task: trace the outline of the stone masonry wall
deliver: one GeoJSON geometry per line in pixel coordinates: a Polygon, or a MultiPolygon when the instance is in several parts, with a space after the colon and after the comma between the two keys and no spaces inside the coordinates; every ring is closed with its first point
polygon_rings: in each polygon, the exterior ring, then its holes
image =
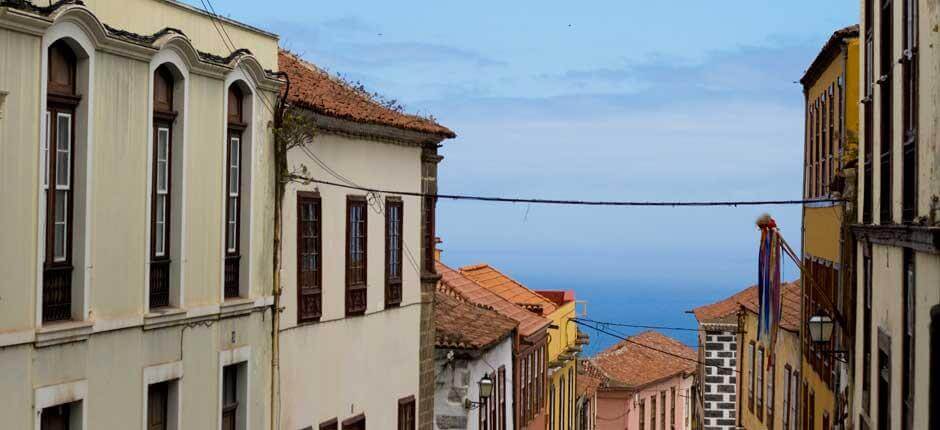
{"type": "Polygon", "coordinates": [[[737,375],[735,371],[737,363],[736,351],[737,351],[736,337],[733,331],[711,331],[705,334],[706,341],[704,349],[705,353],[704,402],[704,408],[703,421],[705,430],[730,430],[735,428],[736,422],[737,382],[737,375]]]}

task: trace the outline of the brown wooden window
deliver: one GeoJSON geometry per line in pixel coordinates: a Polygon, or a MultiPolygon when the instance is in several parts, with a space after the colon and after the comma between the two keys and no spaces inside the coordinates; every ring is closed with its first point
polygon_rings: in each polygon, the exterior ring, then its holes
{"type": "Polygon", "coordinates": [[[338,430],[338,421],[335,417],[331,419],[320,423],[318,427],[319,430],[338,430]]]}
{"type": "Polygon", "coordinates": [[[866,413],[870,413],[871,401],[871,380],[872,358],[872,307],[873,273],[872,269],[873,265],[871,254],[872,250],[870,244],[863,247],[863,281],[863,308],[862,371],[862,408],[866,413]]]}
{"type": "Polygon", "coordinates": [[[670,393],[670,425],[672,429],[675,429],[676,414],[675,410],[676,402],[676,388],[671,386],[670,393]]]}
{"type": "Polygon", "coordinates": [[[364,414],[359,414],[359,415],[349,418],[343,421],[342,426],[343,430],[366,430],[366,418],[364,414]]]}
{"type": "Polygon", "coordinates": [[[891,401],[891,394],[892,390],[891,379],[892,366],[891,363],[891,338],[884,332],[879,329],[878,338],[878,388],[877,392],[878,396],[877,405],[878,429],[887,429],[891,428],[892,422],[891,414],[892,410],[891,401]]]}
{"type": "Polygon", "coordinates": [[[750,362],[748,370],[748,409],[752,414],[756,411],[754,410],[755,390],[755,342],[751,341],[748,345],[747,356],[750,362]]]}
{"type": "Polygon", "coordinates": [[[59,41],[51,45],[48,52],[49,66],[47,87],[46,140],[42,146],[43,165],[42,180],[46,201],[45,224],[45,252],[43,270],[43,286],[42,319],[47,322],[71,319],[72,271],[72,253],[74,232],[73,215],[75,189],[73,185],[75,174],[75,133],[76,109],[81,99],[76,93],[77,57],[65,42],[59,41]]]}
{"type": "Polygon", "coordinates": [[[151,309],[170,306],[170,292],[171,236],[170,232],[172,180],[173,123],[176,115],[173,102],[174,78],[165,65],[154,71],[153,118],[152,190],[151,201],[151,249],[149,303],[151,309]]]}
{"type": "Polygon", "coordinates": [[[639,430],[645,430],[645,416],[646,418],[645,409],[645,399],[641,399],[639,402],[639,414],[638,418],[639,422],[639,430]]]}
{"type": "Polygon", "coordinates": [[[398,405],[398,430],[415,430],[416,426],[416,405],[414,396],[410,396],[399,400],[398,405]]]}
{"type": "Polygon", "coordinates": [[[792,371],[790,365],[786,364],[784,369],[783,380],[783,391],[782,430],[790,430],[790,404],[792,400],[791,393],[791,379],[792,371]]]}
{"type": "Polygon", "coordinates": [[[764,403],[764,348],[762,346],[757,349],[757,354],[756,363],[757,369],[755,373],[756,379],[756,414],[759,421],[763,421],[764,403]]]}
{"type": "Polygon", "coordinates": [[[657,430],[656,422],[657,420],[656,415],[657,417],[657,401],[655,394],[650,397],[650,430],[657,430]]]}
{"type": "Polygon", "coordinates": [[[863,170],[864,180],[862,217],[863,223],[868,224],[873,223],[873,173],[874,119],[874,106],[873,99],[875,75],[874,70],[874,22],[873,17],[874,11],[873,0],[865,0],[864,11],[865,41],[864,50],[864,88],[865,96],[863,100],[864,120],[864,163],[863,170]]]}
{"type": "MultiPolygon", "coordinates": [[[[934,367],[930,373],[930,397],[928,410],[930,415],[929,420],[929,428],[940,428],[940,372],[934,367]]],[[[936,305],[931,309],[930,350],[930,363],[940,363],[940,305],[936,305]]]]}
{"type": "Polygon", "coordinates": [[[565,409],[566,389],[566,379],[563,375],[560,382],[559,397],[559,422],[562,429],[564,427],[565,417],[565,409]]]}
{"type": "Polygon", "coordinates": [[[147,401],[148,401],[147,416],[147,430],[166,430],[168,427],[168,412],[169,390],[169,382],[160,383],[149,385],[147,401]]]}
{"type": "Polygon", "coordinates": [[[221,414],[222,430],[236,430],[238,422],[239,395],[238,391],[239,377],[238,373],[239,365],[230,365],[223,368],[222,409],[221,414]]]}
{"type": "Polygon", "coordinates": [[[505,366],[501,366],[498,370],[497,384],[498,402],[498,412],[497,417],[499,430],[506,430],[506,417],[507,407],[506,396],[507,392],[506,387],[506,371],[505,366]]]}
{"type": "Polygon", "coordinates": [[[666,422],[666,392],[661,390],[660,395],[660,412],[661,430],[665,430],[666,422]]]}
{"type": "Polygon", "coordinates": [[[365,313],[367,305],[367,217],[368,206],[364,196],[347,196],[347,216],[346,231],[347,235],[346,264],[346,315],[360,315],[365,313]]]}
{"type": "Polygon", "coordinates": [[[434,266],[436,242],[435,229],[436,199],[432,197],[425,196],[423,205],[424,207],[424,214],[423,239],[425,251],[424,259],[426,271],[432,273],[435,271],[434,266]]]}
{"type": "Polygon", "coordinates": [[[773,430],[774,422],[774,403],[775,395],[774,391],[775,387],[775,365],[770,364],[770,360],[768,357],[767,389],[766,400],[766,411],[767,419],[766,421],[768,430],[773,430]]]}
{"type": "Polygon", "coordinates": [[[892,72],[894,63],[893,28],[893,2],[889,0],[882,0],[879,37],[880,43],[880,66],[879,71],[881,75],[879,79],[880,89],[880,161],[881,170],[880,179],[880,224],[888,224],[892,222],[892,179],[893,119],[893,83],[892,72]]]}
{"type": "Polygon", "coordinates": [[[321,199],[316,192],[297,192],[297,260],[297,289],[298,311],[297,315],[298,323],[316,321],[322,316],[322,210],[321,199]]]}
{"type": "Polygon", "coordinates": [[[918,39],[919,35],[918,16],[918,0],[903,0],[904,18],[903,50],[901,59],[902,67],[902,118],[904,130],[903,134],[902,153],[902,221],[908,223],[913,221],[917,212],[917,155],[918,101],[919,97],[918,74],[918,39]]]}
{"type": "Polygon", "coordinates": [[[238,297],[240,293],[239,281],[240,273],[240,260],[241,252],[240,245],[242,177],[242,156],[243,152],[242,135],[247,126],[243,115],[244,95],[241,89],[237,85],[233,85],[229,88],[228,97],[228,126],[226,152],[227,153],[226,172],[225,266],[224,298],[238,297]]]}
{"type": "Polygon", "coordinates": [[[403,263],[402,259],[403,241],[403,203],[400,199],[388,197],[385,204],[385,227],[386,231],[385,244],[385,301],[386,307],[399,306],[402,301],[402,291],[403,263]]]}
{"type": "MultiPolygon", "coordinates": [[[[569,368],[568,375],[569,373],[569,400],[567,404],[568,410],[569,424],[569,428],[573,428],[575,421],[575,411],[573,410],[573,406],[576,401],[576,395],[575,391],[576,387],[576,381],[574,372],[574,368],[569,368]]],[[[665,415],[664,411],[662,415],[665,415]]]]}
{"type": "Polygon", "coordinates": [[[71,416],[71,411],[73,404],[68,404],[58,405],[44,408],[41,413],[40,426],[41,430],[68,430],[72,427],[70,426],[71,416]]]}
{"type": "Polygon", "coordinates": [[[914,412],[915,358],[915,323],[916,295],[914,250],[907,248],[903,252],[903,306],[903,313],[902,382],[902,429],[909,430],[913,429],[914,412]]]}

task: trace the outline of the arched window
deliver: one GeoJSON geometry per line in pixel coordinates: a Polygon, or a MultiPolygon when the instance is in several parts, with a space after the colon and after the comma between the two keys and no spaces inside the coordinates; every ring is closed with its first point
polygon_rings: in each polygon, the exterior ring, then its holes
{"type": "Polygon", "coordinates": [[[42,146],[43,167],[42,182],[45,195],[45,246],[44,250],[42,320],[46,322],[66,320],[72,318],[72,273],[73,223],[75,164],[75,136],[76,110],[81,100],[77,90],[77,56],[65,41],[57,41],[48,48],[47,107],[46,116],[46,138],[42,146]]]}
{"type": "Polygon", "coordinates": [[[226,195],[224,297],[231,298],[239,296],[240,261],[240,242],[242,194],[243,134],[247,127],[244,113],[245,95],[243,91],[236,83],[229,87],[227,98],[228,107],[226,151],[226,195]]]}
{"type": "Polygon", "coordinates": [[[174,108],[174,91],[175,77],[166,65],[155,69],[153,81],[153,134],[151,215],[150,276],[149,306],[153,309],[170,305],[170,267],[172,259],[171,246],[171,214],[173,166],[173,124],[177,114],[174,108]]]}

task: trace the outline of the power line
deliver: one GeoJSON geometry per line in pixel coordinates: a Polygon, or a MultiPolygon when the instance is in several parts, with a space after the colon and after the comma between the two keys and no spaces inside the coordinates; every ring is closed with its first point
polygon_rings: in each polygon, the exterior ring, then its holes
{"type": "Polygon", "coordinates": [[[741,206],[778,205],[788,205],[803,204],[815,202],[844,202],[844,199],[805,200],[801,199],[791,200],[761,200],[739,201],[615,201],[593,200],[521,198],[452,194],[432,194],[417,192],[386,190],[355,185],[337,183],[313,178],[304,178],[304,180],[314,183],[368,192],[406,196],[425,197],[431,197],[441,199],[479,201],[505,203],[525,203],[578,206],[615,206],[656,207],[696,207],[719,206],[735,207],[741,206]]]}
{"type": "Polygon", "coordinates": [[[590,328],[598,332],[603,333],[629,343],[673,357],[699,364],[705,367],[709,367],[737,373],[742,373],[734,368],[729,368],[720,366],[710,365],[704,362],[667,351],[636,341],[618,334],[600,328],[584,322],[577,318],[570,319],[577,324],[590,328]]]}
{"type": "Polygon", "coordinates": [[[579,317],[580,320],[597,324],[603,327],[606,326],[653,329],[683,331],[700,332],[704,332],[707,330],[693,328],[652,325],[644,325],[603,321],[594,320],[581,317],[579,317]]]}

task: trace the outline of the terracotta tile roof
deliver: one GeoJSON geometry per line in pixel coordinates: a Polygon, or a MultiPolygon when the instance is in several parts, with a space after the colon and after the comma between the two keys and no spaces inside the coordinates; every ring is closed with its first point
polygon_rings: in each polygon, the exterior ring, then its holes
{"type": "Polygon", "coordinates": [[[560,307],[563,305],[575,300],[575,294],[573,290],[535,290],[535,292],[545,298],[550,300],[558,306],[560,307]]]}
{"type": "MultiPolygon", "coordinates": [[[[800,326],[801,294],[800,281],[793,281],[782,285],[781,290],[781,320],[780,327],[791,332],[798,332],[800,326]]],[[[748,310],[753,313],[757,314],[759,310],[759,299],[756,287],[750,287],[754,289],[754,294],[749,294],[741,304],[748,310]]]]}
{"type": "Polygon", "coordinates": [[[483,264],[461,267],[460,272],[472,279],[489,290],[520,306],[544,316],[552,313],[558,307],[554,302],[531,290],[491,266],[483,264]]]}
{"type": "Polygon", "coordinates": [[[486,349],[511,335],[513,330],[518,326],[517,322],[492,310],[465,301],[461,301],[440,292],[436,292],[434,309],[435,341],[438,347],[469,349],[486,349]]]}
{"type": "Polygon", "coordinates": [[[693,309],[693,312],[700,323],[713,323],[717,322],[728,323],[736,323],[736,318],[730,318],[739,310],[742,304],[747,302],[756,301],[758,297],[757,285],[747,288],[727,298],[720,301],[693,309]]]}
{"type": "Polygon", "coordinates": [[[592,362],[610,378],[628,387],[638,387],[683,373],[689,373],[695,370],[697,358],[696,350],[685,345],[673,338],[664,335],[658,332],[651,330],[626,338],[633,342],[622,341],[597,355],[592,362]],[[668,354],[635,344],[637,343],[667,352],[668,354]]]}
{"type": "Polygon", "coordinates": [[[465,300],[494,309],[498,313],[514,320],[519,324],[518,331],[521,336],[529,336],[550,324],[549,320],[541,317],[518,306],[506,299],[494,293],[463,274],[454,270],[438,261],[436,265],[437,273],[441,275],[441,280],[438,286],[437,290],[452,297],[459,297],[465,300]]]}
{"type": "Polygon", "coordinates": [[[278,65],[281,72],[287,73],[290,81],[288,100],[292,103],[324,115],[353,121],[387,126],[450,138],[457,137],[454,132],[430,119],[399,112],[381,105],[363,91],[356,89],[334,77],[325,71],[287,51],[280,49],[278,65]]]}
{"type": "Polygon", "coordinates": [[[590,360],[578,360],[577,367],[578,376],[576,379],[576,391],[579,396],[593,396],[597,391],[606,379],[604,373],[594,366],[590,360]]]}

